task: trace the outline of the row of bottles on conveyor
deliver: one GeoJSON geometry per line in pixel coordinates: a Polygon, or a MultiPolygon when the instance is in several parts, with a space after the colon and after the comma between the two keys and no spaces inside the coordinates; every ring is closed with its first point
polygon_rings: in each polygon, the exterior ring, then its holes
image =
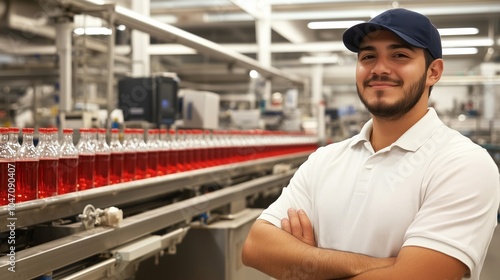
{"type": "Polygon", "coordinates": [[[297,133],[266,131],[181,130],[149,129],[145,140],[144,129],[124,129],[122,135],[118,129],[111,129],[110,143],[106,142],[106,129],[79,129],[80,137],[78,143],[74,146],[73,137],[73,129],[64,129],[60,140],[58,128],[38,128],[39,144],[34,145],[34,128],[22,128],[22,145],[18,142],[19,128],[0,128],[0,206],[14,201],[8,198],[15,194],[15,202],[21,202],[105,186],[114,184],[198,169],[297,152],[312,151],[317,147],[317,139],[313,136],[297,133]]]}

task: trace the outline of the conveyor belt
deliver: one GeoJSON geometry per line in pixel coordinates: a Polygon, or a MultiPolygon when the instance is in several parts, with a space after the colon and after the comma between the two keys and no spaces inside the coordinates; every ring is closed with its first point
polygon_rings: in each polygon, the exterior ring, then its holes
{"type": "MultiPolygon", "coordinates": [[[[104,208],[128,203],[169,193],[186,188],[203,184],[223,182],[229,180],[233,177],[262,171],[271,170],[276,163],[288,163],[295,165],[302,163],[310,153],[305,152],[250,161],[173,174],[124,183],[43,199],[16,204],[14,216],[9,215],[9,210],[7,206],[0,207],[0,221],[6,221],[12,217],[16,218],[16,228],[24,227],[80,214],[87,203],[99,208],[104,208]]],[[[6,223],[0,223],[0,232],[5,232],[9,230],[6,223]]]]}
{"type": "MultiPolygon", "coordinates": [[[[58,269],[92,256],[102,253],[155,232],[183,222],[188,222],[195,216],[228,204],[232,202],[258,193],[274,187],[286,185],[295,171],[294,169],[284,173],[261,177],[209,193],[191,198],[128,217],[117,228],[99,227],[70,235],[23,250],[16,253],[16,273],[9,271],[10,264],[8,256],[0,258],[0,279],[30,279],[58,269]]],[[[21,203],[17,214],[27,220],[30,215],[29,222],[17,220],[25,226],[54,218],[46,215],[68,216],[68,213],[58,213],[67,210],[76,215],[82,211],[84,205],[93,204],[97,207],[104,207],[173,191],[173,190],[208,182],[216,182],[222,178],[269,169],[276,164],[285,162],[297,166],[305,160],[309,153],[299,153],[291,155],[283,156],[182,173],[96,189],[83,192],[77,195],[29,203],[21,203]],[[41,205],[45,205],[42,209],[37,209],[41,205]]],[[[2,209],[0,217],[6,219],[6,209],[2,209]]]]}

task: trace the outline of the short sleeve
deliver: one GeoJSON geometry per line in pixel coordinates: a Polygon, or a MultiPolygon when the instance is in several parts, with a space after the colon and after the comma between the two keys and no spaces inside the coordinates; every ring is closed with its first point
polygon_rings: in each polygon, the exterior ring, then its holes
{"type": "Polygon", "coordinates": [[[308,157],[308,158],[297,170],[287,186],[283,189],[281,194],[275,202],[274,202],[266,209],[262,213],[258,218],[269,222],[280,228],[281,228],[281,220],[287,217],[287,211],[291,208],[304,210],[310,219],[312,220],[314,216],[313,215],[311,199],[311,189],[313,184],[311,178],[314,169],[319,156],[324,148],[325,147],[320,147],[308,157]]]}
{"type": "Polygon", "coordinates": [[[432,163],[423,182],[426,187],[422,195],[422,204],[413,222],[408,229],[405,235],[405,242],[403,246],[419,246],[442,252],[459,260],[468,266],[472,274],[477,273],[477,266],[482,263],[482,257],[485,255],[497,223],[497,211],[500,198],[500,179],[497,167],[487,152],[478,147],[453,154],[448,154],[432,163]]]}

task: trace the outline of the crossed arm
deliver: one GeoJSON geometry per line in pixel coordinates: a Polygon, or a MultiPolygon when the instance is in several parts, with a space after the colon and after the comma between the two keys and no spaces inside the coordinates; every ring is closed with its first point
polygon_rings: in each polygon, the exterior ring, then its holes
{"type": "Polygon", "coordinates": [[[313,229],[310,221],[304,211],[288,210],[288,219],[282,219],[281,229],[264,220],[257,220],[252,227],[243,248],[242,258],[244,264],[255,268],[278,279],[348,279],[359,280],[368,279],[372,280],[381,279],[387,280],[394,279],[420,279],[433,280],[453,279],[461,280],[467,271],[466,265],[454,258],[436,251],[420,247],[411,246],[403,247],[396,258],[374,258],[369,256],[347,252],[321,248],[317,247],[314,238],[313,229]]]}

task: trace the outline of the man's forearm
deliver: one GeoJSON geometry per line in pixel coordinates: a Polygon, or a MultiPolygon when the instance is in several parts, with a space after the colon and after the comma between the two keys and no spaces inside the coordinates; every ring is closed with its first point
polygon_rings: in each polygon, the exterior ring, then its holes
{"type": "Polygon", "coordinates": [[[353,276],[368,270],[391,265],[393,261],[389,259],[378,259],[362,255],[351,253],[319,248],[305,244],[293,236],[269,223],[259,220],[253,226],[248,237],[243,250],[243,262],[247,265],[255,268],[273,277],[280,279],[338,279],[353,276]]]}

